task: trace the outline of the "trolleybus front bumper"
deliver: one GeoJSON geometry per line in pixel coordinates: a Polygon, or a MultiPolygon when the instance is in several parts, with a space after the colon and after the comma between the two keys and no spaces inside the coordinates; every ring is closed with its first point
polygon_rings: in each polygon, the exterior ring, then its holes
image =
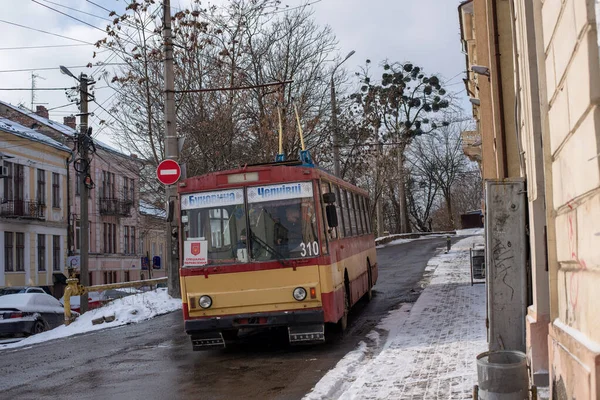
{"type": "Polygon", "coordinates": [[[190,335],[199,332],[218,331],[231,330],[243,328],[263,328],[320,324],[324,324],[324,314],[322,309],[315,309],[311,310],[304,310],[277,312],[260,313],[242,314],[186,320],[184,324],[185,331],[190,335]]]}

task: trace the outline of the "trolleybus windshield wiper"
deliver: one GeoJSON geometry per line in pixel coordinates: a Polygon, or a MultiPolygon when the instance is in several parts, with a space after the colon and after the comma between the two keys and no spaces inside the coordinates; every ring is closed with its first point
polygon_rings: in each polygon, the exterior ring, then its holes
{"type": "Polygon", "coordinates": [[[290,264],[285,261],[285,256],[284,256],[279,252],[257,236],[251,231],[251,241],[255,241],[259,244],[265,249],[274,255],[277,260],[284,266],[290,266],[290,264]]]}

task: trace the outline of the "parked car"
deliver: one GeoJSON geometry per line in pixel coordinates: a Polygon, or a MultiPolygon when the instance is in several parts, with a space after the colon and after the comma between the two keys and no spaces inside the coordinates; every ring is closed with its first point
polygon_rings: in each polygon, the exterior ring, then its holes
{"type": "MultiPolygon", "coordinates": [[[[88,292],[88,310],[89,310],[101,307],[106,301],[102,298],[101,292],[88,292]]],[[[70,307],[72,311],[80,312],[80,296],[79,295],[75,296],[70,296],[70,307]]],[[[59,301],[64,308],[64,295],[59,301]]]]}
{"type": "Polygon", "coordinates": [[[56,327],[63,324],[64,320],[64,308],[57,299],[45,293],[18,293],[5,295],[0,297],[0,336],[27,336],[39,333],[56,327]]]}
{"type": "Polygon", "coordinates": [[[0,288],[0,296],[12,294],[23,293],[42,293],[49,294],[40,287],[30,286],[15,286],[11,287],[6,287],[0,288]]]}

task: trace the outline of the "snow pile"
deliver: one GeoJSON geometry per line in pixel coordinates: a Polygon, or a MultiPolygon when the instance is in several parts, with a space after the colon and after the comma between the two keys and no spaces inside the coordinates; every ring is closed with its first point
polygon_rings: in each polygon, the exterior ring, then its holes
{"type": "Polygon", "coordinates": [[[391,312],[376,328],[377,332],[387,331],[387,340],[383,346],[378,345],[376,340],[372,347],[364,343],[345,357],[330,371],[323,378],[305,398],[306,400],[323,399],[410,399],[414,398],[433,399],[468,398],[476,381],[476,355],[487,350],[485,323],[485,285],[470,285],[469,259],[469,247],[484,240],[479,235],[462,240],[453,246],[449,254],[441,254],[430,260],[427,269],[434,270],[431,282],[411,308],[407,305],[391,312]]]}
{"type": "Polygon", "coordinates": [[[166,288],[161,288],[156,290],[130,296],[115,300],[100,308],[92,310],[79,317],[67,327],[63,325],[49,331],[34,335],[15,343],[0,345],[0,349],[19,347],[84,333],[143,321],[159,315],[171,312],[181,308],[181,299],[174,299],[169,296],[166,288]],[[115,317],[114,321],[93,325],[92,320],[105,317],[111,317],[115,317]]]}

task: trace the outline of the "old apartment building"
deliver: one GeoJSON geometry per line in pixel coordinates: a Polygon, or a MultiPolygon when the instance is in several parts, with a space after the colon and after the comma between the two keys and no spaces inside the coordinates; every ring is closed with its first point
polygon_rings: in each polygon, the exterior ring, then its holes
{"type": "MultiPolygon", "coordinates": [[[[90,284],[112,283],[139,279],[143,276],[142,244],[143,218],[139,211],[139,176],[142,164],[135,155],[127,155],[104,143],[94,139],[96,151],[92,155],[91,167],[93,184],[88,201],[90,227],[89,272],[90,284]]],[[[15,122],[55,140],[70,151],[74,148],[74,138],[77,134],[74,117],[65,117],[63,124],[50,120],[46,109],[42,106],[38,106],[36,112],[0,101],[0,116],[15,122]]],[[[68,167],[68,190],[66,180],[63,185],[65,199],[69,198],[68,211],[66,205],[64,218],[69,230],[66,252],[76,258],[69,258],[76,266],[81,244],[80,215],[80,175],[71,161],[68,167]]]]}
{"type": "Polygon", "coordinates": [[[528,302],[523,304],[524,348],[529,358],[533,383],[540,385],[550,384],[552,399],[598,399],[600,394],[600,314],[595,310],[600,298],[600,194],[600,67],[598,25],[599,3],[587,0],[538,0],[521,2],[512,0],[469,0],[461,3],[458,9],[463,47],[468,73],[464,83],[470,95],[481,144],[483,179],[500,181],[524,178],[527,209],[526,228],[529,251],[524,266],[527,276],[528,302]]]}
{"type": "Polygon", "coordinates": [[[40,133],[4,118],[0,118],[0,261],[2,268],[0,275],[0,287],[30,285],[52,287],[63,282],[67,249],[68,206],[67,183],[67,163],[71,155],[71,150],[64,145],[40,133]]]}

